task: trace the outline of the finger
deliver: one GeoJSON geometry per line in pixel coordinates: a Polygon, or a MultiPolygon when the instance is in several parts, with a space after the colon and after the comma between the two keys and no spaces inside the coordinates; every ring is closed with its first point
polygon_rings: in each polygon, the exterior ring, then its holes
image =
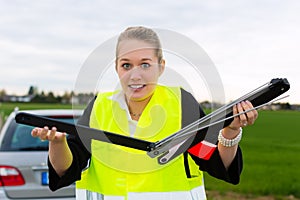
{"type": "Polygon", "coordinates": [[[49,132],[48,136],[48,140],[51,141],[55,139],[56,131],[57,131],[56,127],[52,127],[50,131],[49,132]]]}
{"type": "Polygon", "coordinates": [[[240,125],[240,116],[237,114],[241,111],[239,111],[239,106],[240,105],[236,104],[233,109],[233,114],[238,116],[234,117],[234,119],[235,123],[240,125]]]}
{"type": "MultiPolygon", "coordinates": [[[[233,115],[234,115],[238,114],[238,110],[237,105],[234,105],[233,108],[233,115]]],[[[235,118],[239,118],[237,115],[235,118]]]]}
{"type": "Polygon", "coordinates": [[[61,133],[62,137],[66,137],[67,135],[67,133],[65,132],[63,132],[61,133]]]}
{"type": "Polygon", "coordinates": [[[40,128],[35,128],[31,131],[31,135],[34,137],[39,137],[39,132],[41,131],[40,128]]]}
{"type": "MultiPolygon", "coordinates": [[[[257,110],[253,110],[252,112],[254,120],[254,121],[258,118],[258,114],[257,110]]],[[[253,106],[251,102],[247,100],[245,103],[250,107],[248,108],[251,108],[252,110],[253,106]]]]}
{"type": "MultiPolygon", "coordinates": [[[[239,114],[240,124],[242,126],[247,126],[247,118],[245,114],[241,114],[240,116],[239,114]]],[[[240,113],[244,112],[244,109],[243,104],[244,106],[243,102],[237,104],[238,113],[240,113]]]]}
{"type": "MultiPolygon", "coordinates": [[[[246,111],[245,115],[247,119],[247,124],[251,124],[250,125],[254,123],[254,113],[251,111],[247,112],[246,111]]],[[[242,103],[241,101],[242,106],[244,110],[245,111],[250,110],[254,107],[251,105],[250,105],[243,101],[242,103]]]]}
{"type": "Polygon", "coordinates": [[[42,130],[40,134],[40,139],[43,140],[47,140],[48,136],[47,138],[49,130],[49,129],[46,125],[42,130]]]}
{"type": "Polygon", "coordinates": [[[235,115],[235,117],[234,117],[232,122],[230,123],[229,128],[234,129],[232,130],[236,130],[240,128],[240,120],[238,114],[237,116],[238,112],[237,105],[234,105],[232,109],[233,111],[233,115],[235,115]]]}
{"type": "Polygon", "coordinates": [[[246,115],[248,123],[248,124],[252,125],[256,119],[258,114],[256,110],[252,110],[250,109],[253,109],[253,105],[248,101],[242,103],[244,110],[250,110],[252,111],[247,112],[246,115]]]}

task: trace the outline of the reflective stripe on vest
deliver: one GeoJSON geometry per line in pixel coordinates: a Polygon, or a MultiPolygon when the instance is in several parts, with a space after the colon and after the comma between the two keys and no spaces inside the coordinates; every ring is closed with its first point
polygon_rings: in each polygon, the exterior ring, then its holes
{"type": "MultiPolygon", "coordinates": [[[[181,192],[185,193],[189,193],[195,188],[203,185],[202,180],[203,175],[193,160],[189,156],[189,163],[190,173],[192,178],[187,178],[184,163],[184,156],[180,156],[169,163],[165,165],[158,165],[157,160],[149,157],[146,152],[93,140],[91,145],[92,149],[92,154],[89,168],[82,173],[81,180],[76,182],[76,188],[80,189],[84,189],[108,196],[118,196],[129,197],[129,195],[137,194],[141,195],[146,194],[181,192]]],[[[162,86],[157,86],[153,95],[143,112],[138,122],[134,137],[154,142],[162,139],[181,129],[182,114],[181,109],[181,97],[180,88],[173,88],[162,86]]],[[[129,136],[128,120],[126,110],[120,106],[120,104],[111,98],[116,93],[105,93],[98,95],[93,107],[90,118],[90,127],[129,136]]],[[[202,199],[206,198],[204,193],[202,199]]]]}
{"type": "Polygon", "coordinates": [[[127,198],[123,196],[109,196],[86,190],[81,189],[77,189],[76,192],[76,198],[82,200],[206,200],[206,198],[204,186],[200,186],[195,188],[194,188],[190,191],[165,192],[153,192],[133,193],[129,192],[127,198]]]}

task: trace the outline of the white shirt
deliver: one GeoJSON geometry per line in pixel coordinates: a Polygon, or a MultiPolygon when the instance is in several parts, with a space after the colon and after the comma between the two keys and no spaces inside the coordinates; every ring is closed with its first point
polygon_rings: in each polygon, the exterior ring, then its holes
{"type": "Polygon", "coordinates": [[[125,95],[123,91],[122,90],[118,92],[109,97],[112,100],[118,102],[121,108],[126,111],[127,115],[128,122],[129,128],[130,136],[133,136],[135,132],[137,125],[138,121],[132,119],[130,114],[128,106],[125,99],[125,95]]]}

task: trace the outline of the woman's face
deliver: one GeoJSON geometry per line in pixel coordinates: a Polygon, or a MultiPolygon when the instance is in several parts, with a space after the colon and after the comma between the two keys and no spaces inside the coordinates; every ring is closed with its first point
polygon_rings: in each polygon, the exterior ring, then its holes
{"type": "Polygon", "coordinates": [[[164,60],[159,64],[158,58],[155,54],[155,50],[152,45],[142,41],[136,40],[125,40],[120,42],[118,50],[118,56],[116,62],[116,69],[124,92],[126,96],[127,100],[136,101],[142,101],[149,98],[153,93],[155,89],[159,77],[162,73],[164,69],[164,60]]]}

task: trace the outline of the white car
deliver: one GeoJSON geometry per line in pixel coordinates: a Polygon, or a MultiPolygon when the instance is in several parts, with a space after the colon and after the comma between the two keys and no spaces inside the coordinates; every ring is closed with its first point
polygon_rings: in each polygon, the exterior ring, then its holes
{"type": "MultiPolygon", "coordinates": [[[[18,111],[14,111],[9,116],[1,129],[0,138],[0,200],[5,199],[17,199],[54,200],[52,198],[66,200],[75,200],[75,184],[61,189],[52,193],[48,186],[48,169],[47,165],[48,153],[47,154],[48,146],[48,141],[42,141],[38,138],[33,138],[31,135],[32,126],[15,123],[15,116],[18,111]]],[[[50,110],[22,110],[22,112],[26,112],[47,117],[53,118],[73,123],[82,115],[82,110],[62,109],[54,109],[50,110]]]]}

